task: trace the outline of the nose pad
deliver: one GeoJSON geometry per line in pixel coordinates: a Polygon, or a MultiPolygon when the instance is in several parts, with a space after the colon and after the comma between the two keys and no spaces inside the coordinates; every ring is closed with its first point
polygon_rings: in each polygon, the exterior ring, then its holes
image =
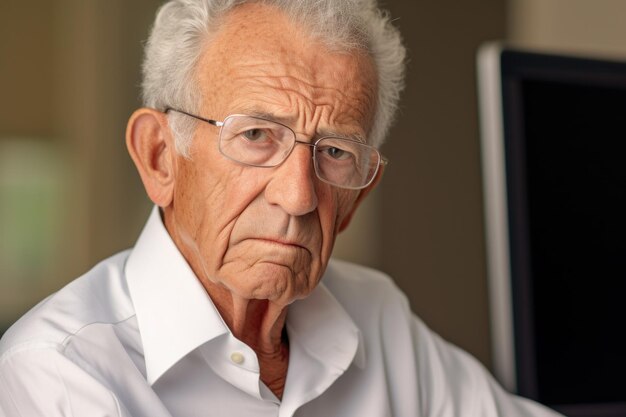
{"type": "Polygon", "coordinates": [[[275,171],[265,189],[265,195],[266,199],[269,203],[279,205],[287,213],[294,216],[301,216],[311,212],[317,208],[318,202],[316,187],[317,179],[313,163],[313,149],[310,144],[298,142],[286,160],[279,166],[275,168],[275,171]],[[302,144],[307,146],[297,146],[302,144]]]}

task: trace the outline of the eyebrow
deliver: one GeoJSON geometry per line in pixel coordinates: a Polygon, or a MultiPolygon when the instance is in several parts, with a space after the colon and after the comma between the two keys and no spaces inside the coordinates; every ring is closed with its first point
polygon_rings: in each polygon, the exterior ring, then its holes
{"type": "MultiPolygon", "coordinates": [[[[297,119],[295,116],[279,116],[275,114],[261,111],[253,107],[248,107],[241,110],[242,114],[266,119],[280,123],[290,127],[294,124],[297,119]]],[[[330,130],[324,130],[316,131],[318,137],[332,137],[345,138],[366,144],[368,143],[366,139],[363,135],[357,133],[345,134],[330,130]]]]}

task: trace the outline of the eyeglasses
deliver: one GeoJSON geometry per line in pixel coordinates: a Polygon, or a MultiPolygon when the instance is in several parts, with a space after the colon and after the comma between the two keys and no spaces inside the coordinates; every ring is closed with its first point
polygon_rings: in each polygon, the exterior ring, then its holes
{"type": "Polygon", "coordinates": [[[220,128],[219,137],[219,150],[226,158],[245,165],[256,167],[277,167],[286,160],[298,143],[313,148],[312,156],[315,173],[320,180],[337,187],[356,190],[365,188],[372,183],[380,166],[388,162],[377,149],[364,143],[351,139],[325,136],[312,143],[297,140],[295,132],[286,125],[259,117],[235,114],[228,116],[222,121],[207,119],[175,108],[166,108],[164,112],[174,111],[205,122],[220,128]]]}

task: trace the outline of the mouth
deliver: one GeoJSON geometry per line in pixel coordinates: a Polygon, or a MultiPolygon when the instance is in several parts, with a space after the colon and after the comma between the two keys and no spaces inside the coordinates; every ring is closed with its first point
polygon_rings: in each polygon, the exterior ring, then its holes
{"type": "Polygon", "coordinates": [[[301,249],[308,250],[306,247],[299,243],[278,238],[249,238],[252,240],[262,242],[273,245],[281,246],[286,247],[297,248],[301,249]]]}

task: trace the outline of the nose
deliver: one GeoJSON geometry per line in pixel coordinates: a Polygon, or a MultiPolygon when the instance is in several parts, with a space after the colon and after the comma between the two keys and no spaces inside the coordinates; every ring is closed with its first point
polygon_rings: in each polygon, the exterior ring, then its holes
{"type": "Polygon", "coordinates": [[[300,146],[296,145],[292,152],[284,162],[279,166],[274,168],[274,172],[265,190],[265,195],[266,199],[269,203],[278,205],[287,213],[294,216],[302,216],[315,210],[318,204],[318,200],[315,185],[317,180],[313,165],[311,150],[310,146],[300,146]]]}

